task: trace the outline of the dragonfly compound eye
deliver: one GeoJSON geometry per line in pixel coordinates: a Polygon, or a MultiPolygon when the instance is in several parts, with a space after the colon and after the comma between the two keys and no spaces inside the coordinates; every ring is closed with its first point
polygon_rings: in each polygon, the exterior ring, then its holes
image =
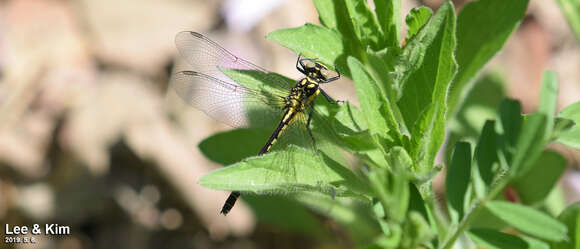
{"type": "Polygon", "coordinates": [[[316,67],[316,64],[311,60],[303,60],[302,63],[304,69],[308,71],[309,71],[316,67]]]}

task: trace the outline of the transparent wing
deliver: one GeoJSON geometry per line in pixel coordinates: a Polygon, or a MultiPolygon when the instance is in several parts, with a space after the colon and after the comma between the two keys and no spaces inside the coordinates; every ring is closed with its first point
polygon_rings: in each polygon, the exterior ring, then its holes
{"type": "Polygon", "coordinates": [[[281,97],[276,95],[266,95],[256,90],[243,87],[234,82],[230,83],[198,72],[188,71],[183,71],[173,74],[171,81],[171,85],[179,97],[192,106],[203,111],[209,116],[220,122],[227,124],[234,127],[263,126],[275,124],[280,117],[281,109],[278,103],[282,101],[281,97]]]}
{"type": "Polygon", "coordinates": [[[255,75],[260,81],[270,84],[273,87],[284,89],[288,89],[293,86],[283,79],[254,64],[236,56],[201,34],[191,31],[184,31],[177,34],[175,40],[176,45],[182,57],[192,66],[192,70],[222,80],[222,81],[232,83],[232,80],[223,73],[219,68],[259,71],[263,73],[255,75]]]}

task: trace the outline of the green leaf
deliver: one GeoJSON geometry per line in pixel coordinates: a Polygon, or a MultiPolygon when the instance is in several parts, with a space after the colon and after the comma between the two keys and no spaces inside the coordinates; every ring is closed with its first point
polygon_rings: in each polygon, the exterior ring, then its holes
{"type": "Polygon", "coordinates": [[[480,77],[469,91],[462,105],[458,108],[456,113],[449,122],[448,126],[451,131],[462,139],[476,138],[480,135],[481,129],[487,120],[497,119],[497,111],[501,102],[505,97],[505,91],[504,87],[505,83],[503,77],[498,73],[487,73],[480,77]]]}
{"type": "Polygon", "coordinates": [[[457,66],[454,58],[455,40],[455,15],[453,6],[451,2],[446,2],[440,8],[436,14],[432,19],[409,43],[405,48],[403,56],[407,57],[412,55],[407,55],[405,51],[418,49],[420,55],[423,59],[415,70],[411,72],[402,85],[403,91],[401,98],[397,103],[403,114],[407,127],[414,127],[420,115],[434,103],[444,112],[446,104],[446,99],[447,89],[456,72],[457,66]],[[424,53],[421,53],[421,47],[425,47],[424,53]]]}
{"type": "Polygon", "coordinates": [[[201,141],[198,146],[205,157],[222,165],[229,165],[248,157],[255,156],[264,144],[269,135],[268,131],[259,129],[237,129],[228,131],[215,134],[201,141]],[[264,139],[255,139],[263,136],[264,139]],[[231,141],[236,141],[235,143],[231,141]]]}
{"type": "Polygon", "coordinates": [[[560,135],[562,132],[570,130],[571,128],[575,126],[575,122],[571,120],[566,118],[556,117],[555,119],[554,126],[550,140],[551,141],[555,140],[560,137],[560,135]]]}
{"type": "Polygon", "coordinates": [[[379,200],[384,210],[386,218],[397,223],[402,223],[406,215],[409,201],[409,194],[408,181],[405,176],[396,175],[387,171],[387,169],[377,169],[368,173],[367,176],[372,189],[379,200]]]}
{"type": "Polygon", "coordinates": [[[425,202],[422,198],[418,188],[413,184],[409,184],[409,193],[410,197],[409,201],[409,205],[408,210],[420,213],[423,217],[427,217],[429,216],[427,210],[425,206],[425,202]]]}
{"type": "Polygon", "coordinates": [[[444,122],[444,112],[437,103],[436,103],[423,112],[416,124],[411,131],[412,135],[411,146],[411,156],[417,160],[417,170],[415,168],[416,176],[420,178],[429,173],[433,168],[436,155],[445,137],[444,122]]]}
{"type": "Polygon", "coordinates": [[[325,27],[331,29],[337,30],[339,16],[338,18],[336,11],[336,6],[337,8],[335,1],[331,0],[313,0],[314,4],[319,16],[320,23],[325,27]]]}
{"type": "MultiPolygon", "coordinates": [[[[459,65],[459,70],[453,83],[450,88],[448,100],[450,114],[454,113],[461,99],[462,94],[465,87],[491,58],[501,49],[513,31],[519,24],[523,18],[528,4],[528,0],[507,1],[503,0],[480,0],[469,3],[465,6],[459,14],[457,24],[457,45],[456,58],[459,65]]],[[[452,116],[448,114],[448,118],[452,116]]]]}
{"type": "Polygon", "coordinates": [[[380,227],[373,215],[372,207],[366,203],[355,200],[345,201],[339,201],[338,198],[334,199],[327,195],[311,192],[304,192],[293,195],[293,198],[307,205],[317,212],[321,214],[332,218],[350,230],[352,236],[357,243],[364,245],[380,234],[380,227]]]}
{"type": "Polygon", "coordinates": [[[485,229],[500,230],[504,229],[508,226],[506,222],[499,218],[494,215],[493,214],[489,209],[484,206],[483,206],[479,212],[478,211],[477,215],[473,216],[473,220],[470,225],[470,229],[485,229]]]}
{"type": "Polygon", "coordinates": [[[506,142],[509,150],[513,149],[516,145],[520,133],[521,125],[522,127],[521,106],[519,101],[510,99],[504,99],[500,104],[500,111],[499,116],[501,124],[502,132],[501,132],[506,139],[505,143],[506,142]]]}
{"type": "Polygon", "coordinates": [[[550,249],[549,245],[539,240],[534,239],[524,236],[518,236],[504,233],[493,230],[485,229],[471,229],[467,234],[475,243],[485,248],[490,249],[550,249]]]}
{"type": "Polygon", "coordinates": [[[391,148],[387,156],[389,163],[391,166],[391,171],[384,169],[374,169],[367,173],[367,177],[376,197],[378,198],[382,205],[385,215],[389,221],[393,221],[397,223],[402,223],[407,213],[410,195],[409,192],[409,182],[405,174],[403,173],[405,168],[412,164],[412,160],[404,150],[402,147],[396,146],[398,147],[391,148]]]}
{"type": "Polygon", "coordinates": [[[556,152],[552,151],[543,151],[539,158],[534,162],[529,171],[514,180],[513,185],[516,189],[522,203],[529,205],[537,203],[545,199],[551,191],[566,169],[566,159],[556,152]]]}
{"type": "Polygon", "coordinates": [[[375,8],[376,15],[381,28],[384,34],[385,39],[385,43],[387,47],[400,47],[400,30],[401,26],[400,22],[401,0],[393,0],[389,1],[379,0],[374,0],[375,8]]]}
{"type": "Polygon", "coordinates": [[[496,216],[520,231],[540,238],[552,241],[561,241],[566,239],[566,226],[555,219],[545,214],[528,207],[503,201],[494,201],[487,203],[486,207],[496,216]]]}
{"type": "Polygon", "coordinates": [[[478,197],[483,198],[490,188],[495,174],[494,165],[498,162],[495,127],[495,121],[487,120],[483,128],[479,140],[475,149],[473,177],[475,186],[474,187],[478,197]]]}
{"type": "Polygon", "coordinates": [[[400,51],[396,49],[385,49],[375,52],[369,49],[367,52],[367,57],[369,64],[367,65],[367,69],[377,84],[380,90],[387,99],[389,105],[388,107],[393,114],[398,127],[399,133],[408,134],[408,130],[403,121],[403,118],[399,108],[396,104],[396,100],[398,100],[400,95],[401,95],[400,88],[389,74],[394,70],[392,63],[394,63],[394,58],[400,51]]]}
{"type": "Polygon", "coordinates": [[[407,222],[404,224],[403,231],[403,237],[400,248],[417,248],[428,247],[429,242],[436,236],[434,232],[429,225],[424,216],[419,213],[414,211],[409,211],[407,222]]]}
{"type": "MultiPolygon", "coordinates": [[[[351,17],[346,5],[346,0],[313,0],[319,14],[321,23],[326,27],[333,31],[337,31],[338,37],[342,37],[340,41],[345,51],[338,61],[335,61],[342,73],[348,76],[350,73],[346,69],[346,59],[347,55],[355,56],[360,59],[364,50],[359,39],[354,39],[355,37],[359,37],[360,32],[353,22],[353,17],[351,17]]],[[[326,39],[322,37],[317,38],[320,44],[325,45],[326,39]]]]}
{"type": "Polygon", "coordinates": [[[267,193],[286,193],[300,191],[316,191],[330,194],[332,190],[338,197],[350,193],[354,190],[363,188],[357,177],[351,171],[336,163],[322,153],[317,153],[291,145],[283,151],[271,152],[259,157],[252,157],[225,168],[216,170],[200,178],[199,184],[209,188],[223,190],[235,190],[244,192],[267,193]]]}
{"type": "Polygon", "coordinates": [[[544,114],[546,117],[546,126],[544,134],[545,135],[544,139],[546,140],[550,139],[554,125],[555,114],[557,106],[558,92],[558,81],[556,73],[551,71],[546,71],[543,76],[542,80],[542,84],[540,94],[540,103],[538,108],[538,112],[544,114]]]}
{"type": "Polygon", "coordinates": [[[557,141],[561,143],[577,150],[580,150],[580,101],[568,106],[561,111],[558,115],[558,117],[564,118],[572,120],[576,124],[572,128],[567,130],[560,133],[557,141]]]}
{"type": "MultiPolygon", "coordinates": [[[[403,116],[406,126],[411,128],[412,148],[409,149],[413,158],[418,158],[419,172],[424,173],[429,172],[433,166],[435,156],[443,141],[445,134],[444,128],[445,124],[446,100],[447,89],[456,71],[456,65],[453,54],[455,47],[455,15],[453,6],[451,2],[445,2],[429,23],[411,40],[404,50],[425,47],[425,52],[420,65],[409,77],[404,79],[403,89],[401,98],[397,103],[403,116]]],[[[407,56],[404,51],[403,56],[407,56]]]]}
{"type": "Polygon", "coordinates": [[[410,13],[407,15],[405,20],[408,27],[408,35],[406,39],[407,41],[411,39],[417,33],[418,33],[421,28],[428,22],[432,15],[432,11],[430,8],[424,7],[417,7],[419,8],[415,8],[411,9],[410,13]]]}
{"type": "Polygon", "coordinates": [[[367,51],[367,56],[369,63],[370,68],[370,72],[377,83],[380,89],[389,100],[393,101],[398,99],[398,87],[394,85],[395,83],[391,77],[389,77],[389,72],[393,70],[392,66],[387,64],[383,58],[388,57],[389,49],[385,49],[380,51],[374,52],[371,50],[367,51]]]}
{"type": "Polygon", "coordinates": [[[580,202],[577,202],[567,207],[558,217],[558,220],[565,224],[569,232],[567,233],[569,240],[560,242],[552,243],[552,249],[578,249],[580,246],[580,202]]]}
{"type": "Polygon", "coordinates": [[[580,41],[580,2],[576,0],[558,0],[558,2],[564,13],[569,24],[577,39],[580,41]]]}
{"type": "Polygon", "coordinates": [[[458,221],[462,219],[465,214],[464,208],[466,200],[466,196],[471,177],[471,147],[469,143],[463,142],[456,143],[452,158],[447,171],[445,186],[445,194],[449,211],[453,222],[457,223],[458,221]]]}
{"type": "Polygon", "coordinates": [[[334,117],[337,122],[332,122],[333,128],[336,132],[338,137],[343,141],[346,148],[350,151],[355,153],[362,152],[366,152],[377,149],[369,130],[364,116],[360,109],[347,102],[340,106],[339,110],[334,117]]]}
{"type": "Polygon", "coordinates": [[[360,101],[362,111],[370,131],[371,135],[379,135],[383,137],[388,137],[387,133],[391,130],[397,130],[398,126],[395,121],[392,113],[387,107],[389,106],[388,101],[381,93],[376,83],[360,62],[355,57],[348,57],[348,65],[352,73],[359,101],[360,101]]]}
{"type": "Polygon", "coordinates": [[[544,138],[546,137],[543,133],[547,124],[545,115],[537,113],[529,115],[528,120],[523,124],[521,134],[519,137],[516,148],[516,152],[514,155],[513,160],[510,166],[512,174],[516,176],[524,175],[531,167],[540,155],[546,143],[544,138]]]}
{"type": "Polygon", "coordinates": [[[338,65],[340,70],[346,68],[344,62],[340,63],[339,57],[345,54],[345,50],[342,39],[339,34],[334,31],[327,28],[308,23],[303,26],[295,28],[284,29],[275,31],[268,34],[267,38],[298,53],[310,58],[315,58],[326,65],[332,67],[338,65]]]}
{"type": "Polygon", "coordinates": [[[377,50],[383,47],[381,43],[384,40],[382,32],[373,13],[367,5],[366,1],[354,0],[345,0],[346,6],[350,16],[355,28],[359,32],[356,32],[359,38],[362,43],[362,47],[365,48],[369,46],[375,50],[377,50]]]}
{"type": "Polygon", "coordinates": [[[306,235],[321,239],[330,237],[327,231],[321,223],[319,218],[314,215],[305,207],[294,200],[289,199],[288,197],[276,196],[260,197],[253,195],[245,195],[242,197],[244,201],[249,204],[255,214],[261,223],[271,225],[275,225],[283,228],[289,231],[306,235]]]}

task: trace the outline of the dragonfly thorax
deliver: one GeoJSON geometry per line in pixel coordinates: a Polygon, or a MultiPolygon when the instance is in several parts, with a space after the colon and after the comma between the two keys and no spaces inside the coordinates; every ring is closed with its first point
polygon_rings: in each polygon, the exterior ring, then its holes
{"type": "Polygon", "coordinates": [[[286,99],[285,102],[287,108],[291,108],[297,112],[301,112],[305,110],[310,106],[316,97],[320,92],[318,82],[314,80],[309,77],[306,77],[297,82],[293,88],[291,89],[290,93],[286,99]]]}

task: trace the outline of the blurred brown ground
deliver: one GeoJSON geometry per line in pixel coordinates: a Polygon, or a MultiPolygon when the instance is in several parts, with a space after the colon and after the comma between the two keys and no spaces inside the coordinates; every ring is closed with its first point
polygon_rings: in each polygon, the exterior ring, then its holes
{"type": "MultiPolygon", "coordinates": [[[[241,201],[227,218],[217,213],[228,193],[206,189],[197,184],[200,177],[221,166],[207,161],[197,148],[197,144],[210,134],[230,128],[216,123],[201,112],[185,105],[167,89],[171,67],[176,56],[173,38],[179,31],[192,30],[204,33],[238,55],[274,71],[293,77],[299,77],[294,68],[296,54],[263,38],[266,34],[277,29],[299,26],[307,22],[317,23],[317,15],[310,0],[282,1],[248,30],[227,22],[239,9],[227,10],[223,1],[85,0],[13,0],[0,3],[0,224],[56,223],[72,226],[72,235],[60,240],[44,240],[34,246],[15,245],[16,247],[61,248],[294,248],[299,246],[321,248],[338,245],[313,242],[308,238],[258,224],[249,209],[241,201]]],[[[500,71],[506,78],[509,95],[522,101],[525,112],[536,109],[542,71],[550,68],[558,73],[560,84],[559,109],[580,99],[580,49],[555,1],[532,0],[525,21],[509,40],[503,51],[487,66],[488,70],[500,71]]],[[[580,199],[579,173],[571,169],[562,180],[568,202],[580,199]]],[[[357,102],[351,82],[342,80],[325,88],[335,98],[357,102]]],[[[568,156],[571,167],[577,169],[580,160],[577,152],[554,146],[568,156]]],[[[404,1],[403,14],[419,4],[414,1],[404,1]]],[[[437,7],[441,1],[424,1],[431,7],[437,7]]]]}

